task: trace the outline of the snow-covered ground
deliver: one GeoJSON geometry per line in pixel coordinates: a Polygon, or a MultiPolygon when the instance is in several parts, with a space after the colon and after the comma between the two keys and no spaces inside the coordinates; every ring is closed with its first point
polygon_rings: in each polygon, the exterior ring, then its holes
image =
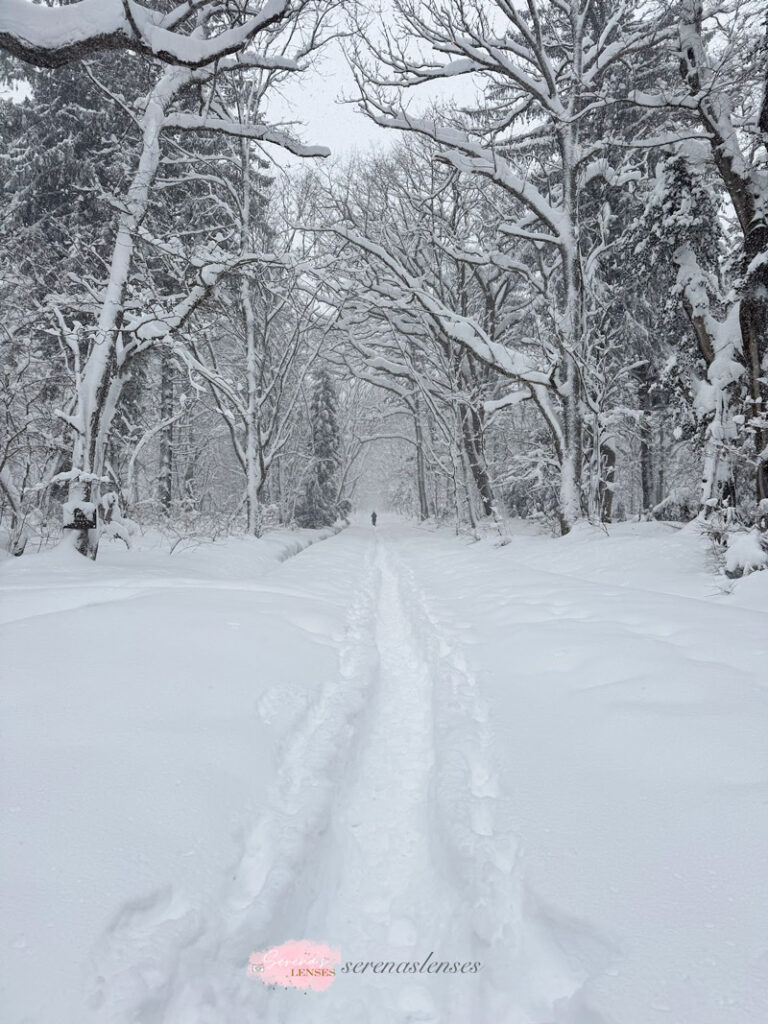
{"type": "Polygon", "coordinates": [[[1,563],[0,600],[2,666],[0,874],[0,1020],[9,1024],[310,1024],[763,1024],[768,1000],[768,571],[725,586],[711,572],[705,543],[692,530],[647,523],[578,531],[560,541],[519,532],[504,548],[384,518],[376,529],[357,525],[300,551],[312,534],[274,534],[262,541],[230,540],[185,551],[110,549],[94,566],[63,550],[1,563]],[[251,952],[304,938],[341,949],[342,963],[448,961],[483,965],[473,973],[340,973],[324,993],[268,988],[246,970],[251,952]]]}

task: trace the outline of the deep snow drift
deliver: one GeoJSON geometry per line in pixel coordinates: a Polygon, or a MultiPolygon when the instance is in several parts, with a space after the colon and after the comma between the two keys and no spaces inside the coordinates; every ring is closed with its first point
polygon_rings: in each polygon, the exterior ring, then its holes
{"type": "Polygon", "coordinates": [[[519,534],[505,548],[386,520],[376,528],[353,527],[297,553],[312,534],[275,534],[262,541],[228,541],[183,552],[109,550],[95,566],[62,551],[1,563],[0,598],[2,661],[1,1020],[36,1024],[249,1024],[253,1022],[513,1024],[758,1024],[768,1005],[768,698],[768,572],[723,587],[708,569],[706,545],[694,532],[649,523],[580,531],[562,541],[519,534]],[[450,961],[482,964],[477,973],[339,973],[324,993],[267,988],[247,972],[249,955],[289,939],[309,939],[341,949],[342,963],[450,961]]]}

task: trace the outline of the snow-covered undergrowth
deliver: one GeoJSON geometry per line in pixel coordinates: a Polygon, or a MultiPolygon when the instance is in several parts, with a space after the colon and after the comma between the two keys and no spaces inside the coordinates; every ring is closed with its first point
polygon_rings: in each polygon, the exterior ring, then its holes
{"type": "MultiPolygon", "coordinates": [[[[575,527],[567,537],[553,538],[533,521],[518,519],[507,522],[508,531],[501,542],[498,530],[489,526],[485,529],[481,545],[502,545],[510,549],[505,556],[528,566],[575,576],[587,580],[693,597],[708,597],[732,592],[734,601],[760,605],[764,597],[768,597],[768,578],[755,571],[736,582],[727,579],[722,569],[728,566],[721,553],[715,551],[704,526],[696,520],[684,525],[654,521],[628,522],[599,526],[584,522],[575,527]]],[[[758,546],[754,533],[733,533],[734,544],[746,552],[755,552],[758,546]]],[[[760,569],[760,560],[755,555],[750,562],[745,553],[741,560],[753,569],[760,569]]]]}
{"type": "Polygon", "coordinates": [[[131,551],[117,543],[102,543],[96,563],[88,563],[65,542],[39,553],[15,558],[8,556],[0,562],[0,622],[111,600],[122,600],[154,587],[215,587],[222,583],[234,587],[245,584],[315,543],[333,536],[340,527],[319,530],[281,529],[268,532],[261,538],[227,537],[214,542],[199,540],[174,549],[164,534],[152,530],[138,539],[131,551]]]}
{"type": "Polygon", "coordinates": [[[0,920],[4,1019],[42,1024],[338,1024],[651,1024],[759,1024],[768,1001],[765,962],[768,736],[768,572],[719,585],[700,533],[651,523],[580,529],[559,541],[518,531],[504,547],[384,519],[376,529],[355,526],[284,561],[312,533],[223,542],[184,551],[111,549],[95,565],[61,552],[3,563],[3,788],[0,869],[7,911],[0,920]],[[344,973],[323,994],[267,988],[246,972],[249,954],[294,938],[340,947],[343,962],[422,962],[425,957],[483,965],[474,974],[344,973]]]}

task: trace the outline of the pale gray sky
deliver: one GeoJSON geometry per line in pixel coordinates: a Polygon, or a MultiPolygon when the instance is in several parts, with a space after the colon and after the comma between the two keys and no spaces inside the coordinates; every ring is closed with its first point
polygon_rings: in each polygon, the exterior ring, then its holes
{"type": "Polygon", "coordinates": [[[351,99],[356,93],[356,87],[340,45],[334,41],[328,45],[319,67],[296,76],[286,85],[284,97],[274,95],[268,107],[270,119],[291,120],[305,123],[295,128],[304,142],[331,147],[334,155],[348,155],[356,149],[364,150],[373,145],[388,145],[392,140],[393,133],[375,125],[352,105],[338,102],[343,95],[351,99]]]}
{"type": "MultiPolygon", "coordinates": [[[[357,95],[357,88],[340,44],[332,41],[326,48],[318,67],[295,77],[286,86],[284,96],[273,96],[268,109],[269,118],[304,122],[295,129],[304,142],[331,147],[333,157],[351,155],[355,150],[364,151],[376,146],[387,147],[397,140],[400,133],[375,125],[351,103],[339,102],[342,97],[350,99],[357,95]]],[[[475,98],[477,82],[468,76],[453,78],[409,91],[408,99],[413,108],[417,110],[435,99],[455,100],[461,104],[471,104],[475,98]]]]}

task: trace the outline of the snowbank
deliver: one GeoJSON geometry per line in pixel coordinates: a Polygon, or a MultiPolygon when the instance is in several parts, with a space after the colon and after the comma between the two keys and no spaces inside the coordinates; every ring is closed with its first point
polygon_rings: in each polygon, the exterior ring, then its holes
{"type": "Polygon", "coordinates": [[[102,543],[96,563],[86,560],[65,543],[44,551],[4,560],[0,573],[0,623],[39,614],[138,595],[146,589],[166,586],[210,587],[221,581],[233,586],[251,581],[314,544],[335,535],[343,527],[335,527],[320,530],[280,529],[266,533],[262,538],[228,537],[215,541],[188,541],[171,552],[168,537],[153,530],[138,538],[130,551],[118,543],[102,543]]]}

